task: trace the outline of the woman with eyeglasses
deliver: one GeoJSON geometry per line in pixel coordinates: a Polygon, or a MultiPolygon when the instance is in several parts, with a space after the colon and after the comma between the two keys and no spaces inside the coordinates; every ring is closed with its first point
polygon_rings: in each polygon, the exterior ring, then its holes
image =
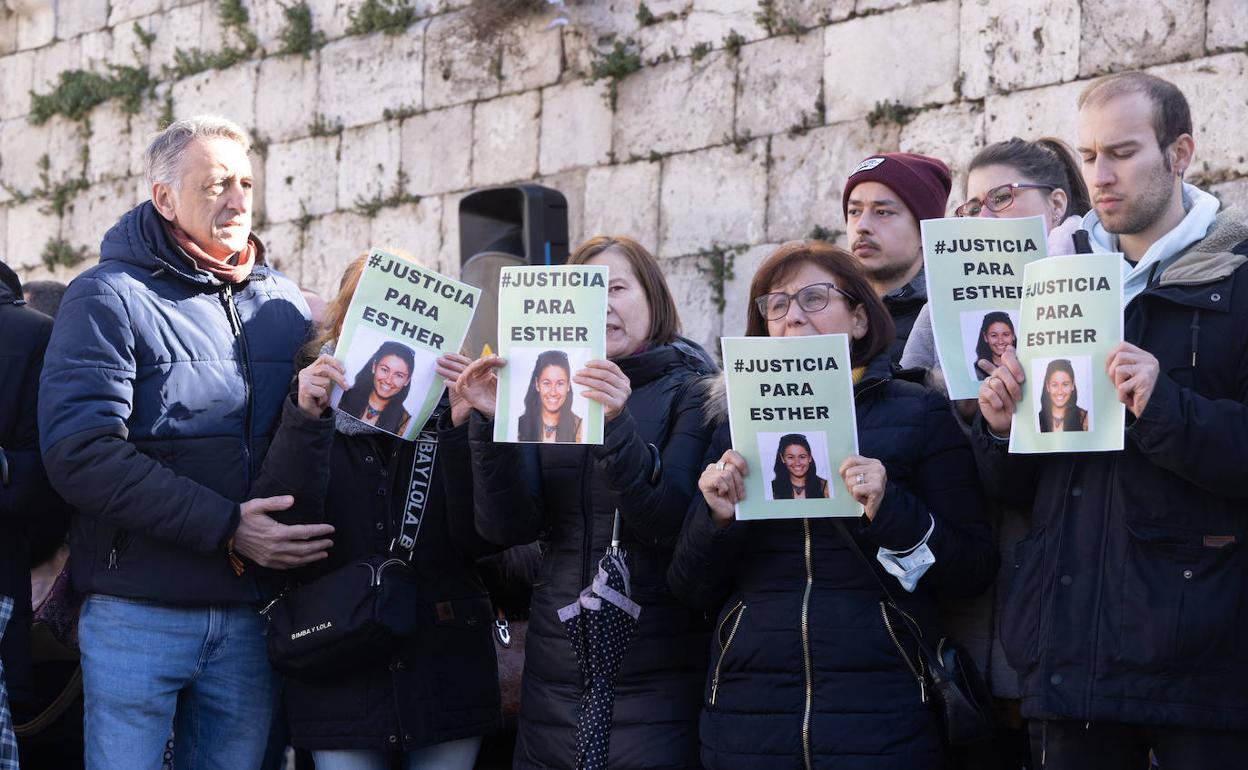
{"type": "MultiPolygon", "coordinates": [[[[1003,218],[1043,216],[1051,255],[1075,251],[1069,234],[1063,235],[1064,223],[1077,226],[1091,205],[1074,153],[1059,139],[1043,138],[1032,141],[1014,138],[984,147],[969,163],[965,202],[955,209],[956,216],[1003,218]]],[[[962,749],[956,754],[960,764],[973,767],[977,761],[996,761],[1007,756],[1015,766],[1030,766],[1027,729],[1019,714],[1020,696],[1017,675],[1006,660],[994,620],[998,616],[1008,587],[1009,571],[1003,570],[992,590],[971,601],[945,604],[944,620],[953,634],[973,654],[998,702],[1000,721],[997,741],[976,749],[962,749]]],[[[921,310],[900,361],[903,366],[930,369],[930,384],[943,390],[928,306],[921,310]]],[[[1029,513],[1020,509],[993,507],[986,509],[1003,559],[1012,559],[1014,546],[1029,530],[1029,513]]],[[[992,350],[991,361],[979,354],[976,367],[981,380],[991,374],[1002,354],[992,350]]],[[[974,398],[954,402],[958,411],[968,423],[979,412],[974,398]]]]}
{"type": "Polygon", "coordinates": [[[695,500],[686,518],[667,579],[674,593],[692,606],[718,615],[700,722],[703,764],[707,769],[774,767],[869,767],[881,770],[943,767],[946,753],[936,714],[915,675],[916,647],[893,612],[884,615],[879,580],[890,581],[901,610],[913,617],[930,645],[940,638],[936,609],[940,597],[974,594],[991,582],[998,556],[980,512],[978,484],[970,447],[943,398],[892,367],[887,350],[894,337],[892,320],[851,254],[823,241],[799,241],[783,245],[761,264],[750,286],[746,335],[780,337],[843,333],[850,337],[860,456],[847,457],[836,470],[835,495],[850,495],[864,506],[865,515],[842,524],[872,564],[863,563],[832,519],[735,520],[735,504],[744,498],[744,479],[765,469],[749,467],[732,447],[724,397],[713,393],[706,407],[717,426],[695,500]]]}

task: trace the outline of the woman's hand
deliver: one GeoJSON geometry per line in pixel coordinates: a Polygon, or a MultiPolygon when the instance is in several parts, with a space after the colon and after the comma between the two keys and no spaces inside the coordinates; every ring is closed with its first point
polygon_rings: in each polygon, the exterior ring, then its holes
{"type": "Polygon", "coordinates": [[[605,421],[610,421],[619,415],[631,393],[631,383],[615,363],[608,360],[589,360],[574,376],[572,381],[587,388],[581,395],[603,405],[605,421]]]}
{"type": "Polygon", "coordinates": [[[719,462],[708,465],[699,478],[698,485],[711,511],[714,523],[719,528],[726,527],[735,520],[735,504],[743,500],[745,496],[744,478],[748,473],[748,467],[744,458],[734,450],[729,449],[721,457],[719,462]]]}
{"type": "Polygon", "coordinates": [[[840,467],[839,471],[846,488],[854,499],[861,504],[868,519],[873,521],[885,494],[887,482],[887,472],[880,460],[853,455],[844,460],[840,467]]]}
{"type": "Polygon", "coordinates": [[[336,359],[327,354],[322,354],[311,364],[298,373],[297,403],[300,409],[311,417],[318,418],[330,404],[331,383],[336,384],[345,391],[350,387],[345,378],[345,369],[336,359]]]}
{"type": "Polygon", "coordinates": [[[1021,383],[1025,381],[1023,369],[1012,347],[1002,355],[1002,364],[994,369],[989,376],[981,385],[978,392],[978,404],[988,426],[995,435],[1005,437],[1009,435],[1011,427],[1011,418],[1022,399],[1021,383]]]}
{"type": "Polygon", "coordinates": [[[457,426],[462,425],[467,419],[472,408],[459,391],[458,384],[459,377],[471,362],[467,357],[456,353],[445,353],[435,361],[435,373],[445,379],[450,402],[452,425],[457,426]]]}
{"type": "Polygon", "coordinates": [[[471,407],[490,419],[494,417],[496,410],[497,374],[496,370],[506,365],[506,360],[491,354],[468,364],[458,376],[456,386],[459,396],[471,407]]]}

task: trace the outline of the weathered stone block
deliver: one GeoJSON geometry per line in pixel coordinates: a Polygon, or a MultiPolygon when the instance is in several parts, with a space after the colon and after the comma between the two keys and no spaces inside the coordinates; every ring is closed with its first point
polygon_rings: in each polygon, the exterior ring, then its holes
{"type": "Polygon", "coordinates": [[[311,220],[305,235],[300,285],[316,292],[325,298],[333,298],[343,271],[350,261],[368,249],[370,220],[360,214],[345,211],[331,214],[311,220]]]}
{"type": "Polygon", "coordinates": [[[109,4],[95,0],[59,0],[56,4],[56,18],[55,25],[57,38],[64,40],[83,34],[103,29],[109,25],[110,10],[109,4]]]}
{"type": "Polygon", "coordinates": [[[399,188],[400,144],[400,129],[397,121],[389,121],[344,131],[341,138],[340,160],[338,166],[338,201],[341,208],[354,207],[374,199],[383,200],[395,194],[399,188]]]}
{"type": "Polygon", "coordinates": [[[688,255],[715,244],[755,244],[764,238],[767,193],[767,140],[761,139],[748,143],[740,153],[731,146],[672,156],[664,161],[660,198],[660,253],[665,256],[688,255]]]}
{"type": "Polygon", "coordinates": [[[88,140],[88,178],[93,182],[108,178],[124,178],[130,176],[132,163],[131,152],[132,142],[130,117],[123,112],[118,102],[115,100],[102,104],[93,110],[90,117],[93,132],[88,140]]]}
{"type": "Polygon", "coordinates": [[[60,220],[55,215],[43,213],[41,201],[32,201],[27,203],[13,206],[8,209],[6,243],[6,261],[12,266],[32,267],[40,264],[40,256],[47,242],[60,236],[60,220]]]}
{"type": "MultiPolygon", "coordinates": [[[[776,32],[783,33],[785,20],[791,20],[809,29],[845,20],[855,12],[855,0],[775,0],[776,14],[781,22],[781,28],[776,32]]],[[[857,11],[860,15],[865,8],[857,11]]],[[[859,0],[859,5],[863,5],[863,0],[859,0]]],[[[871,10],[883,10],[878,8],[871,10]]]]}
{"type": "Polygon", "coordinates": [[[32,88],[37,94],[46,94],[54,89],[58,81],[59,74],[64,71],[79,69],[82,61],[80,40],[76,39],[63,41],[38,49],[34,55],[33,79],[32,88]]]}
{"type": "Polygon", "coordinates": [[[961,24],[960,29],[962,94],[969,98],[981,98],[989,92],[1011,91],[1072,80],[1077,76],[1079,68],[1080,4],[1077,0],[1046,0],[1030,3],[1018,3],[1007,0],[967,0],[961,4],[961,24]]]}
{"type": "Polygon", "coordinates": [[[954,84],[958,73],[958,3],[945,0],[834,24],[824,29],[824,87],[828,123],[865,116],[879,103],[898,102],[908,106],[949,102],[955,98],[954,84]],[[881,62],[905,62],[905,77],[898,77],[894,67],[881,66],[881,62]]]}
{"type": "Polygon", "coordinates": [[[617,159],[644,158],[655,152],[662,154],[696,149],[730,141],[732,136],[734,93],[734,62],[728,54],[719,50],[696,63],[686,59],[643,69],[621,81],[617,105],[613,145],[617,159]],[[681,116],[667,119],[656,116],[681,116]]]}
{"type": "Polygon", "coordinates": [[[735,128],[738,135],[757,136],[782,132],[792,126],[813,126],[822,124],[823,39],[821,34],[812,32],[797,36],[789,35],[772,38],[742,47],[738,75],[735,128]]]}
{"type": "Polygon", "coordinates": [[[424,63],[424,96],[427,107],[431,109],[488,98],[500,94],[502,86],[498,64],[499,51],[493,46],[482,46],[476,43],[463,13],[453,13],[430,20],[425,40],[426,52],[424,63]]]}
{"type": "Polygon", "coordinates": [[[549,174],[573,167],[598,165],[608,162],[611,152],[612,130],[612,114],[602,97],[600,88],[577,80],[547,88],[542,91],[540,143],[540,171],[549,174]]]}
{"type": "Polygon", "coordinates": [[[1206,46],[1210,49],[1241,47],[1248,45],[1248,13],[1242,0],[1209,0],[1206,9],[1207,18],[1206,25],[1207,31],[1206,46]]]}
{"type": "Polygon", "coordinates": [[[411,26],[403,34],[391,36],[380,33],[361,37],[350,37],[329,44],[322,49],[319,73],[319,110],[327,119],[349,127],[379,121],[386,110],[404,107],[422,108],[422,62],[424,22],[411,26]]]}
{"type": "Polygon", "coordinates": [[[436,196],[421,199],[420,204],[410,204],[381,210],[371,222],[370,245],[389,250],[397,249],[409,255],[421,264],[432,269],[438,269],[441,243],[442,201],[436,196]]]}
{"type": "Polygon", "coordinates": [[[586,173],[584,205],[584,229],[587,234],[626,235],[634,238],[653,253],[657,252],[659,240],[658,236],[660,163],[643,161],[634,163],[593,168],[586,173]]]}
{"type": "Polygon", "coordinates": [[[1248,178],[1242,178],[1210,186],[1209,190],[1220,199],[1224,208],[1236,207],[1241,214],[1248,214],[1248,178]]]}
{"type": "Polygon", "coordinates": [[[723,333],[722,317],[707,276],[698,270],[699,264],[706,265],[696,254],[683,256],[660,258],[660,266],[678,309],[683,335],[703,346],[713,356],[718,357],[719,345],[718,339],[723,333]]]}
{"type": "Polygon", "coordinates": [[[215,8],[210,8],[206,2],[169,9],[164,13],[151,17],[152,22],[147,31],[156,35],[151,47],[149,58],[150,65],[156,78],[166,68],[174,66],[176,50],[188,51],[195,48],[212,49],[219,47],[220,41],[216,39],[207,40],[202,37],[206,7],[209,13],[215,13],[215,8]]]}
{"type": "Polygon", "coordinates": [[[1084,3],[1080,49],[1080,75],[1086,76],[1112,71],[1128,70],[1203,54],[1205,38],[1205,0],[1159,0],[1147,3],[1138,3],[1131,0],[1102,0],[1096,3],[1084,3]]]}
{"type": "Polygon", "coordinates": [[[14,54],[0,58],[0,83],[4,84],[0,91],[0,120],[26,115],[30,109],[30,93],[33,83],[34,53],[28,51],[14,54]]]}
{"type": "Polygon", "coordinates": [[[861,15],[886,11],[891,10],[910,5],[923,0],[857,0],[854,11],[855,15],[861,15]]]}
{"type": "Polygon", "coordinates": [[[255,99],[257,85],[258,63],[252,61],[239,64],[224,70],[209,70],[174,83],[172,89],[176,113],[179,118],[202,114],[215,114],[224,116],[245,127],[254,126],[256,122],[255,99]]]}
{"type": "Polygon", "coordinates": [[[107,24],[111,27],[115,27],[121,24],[161,10],[161,0],[111,0],[107,5],[109,13],[107,24]]]}
{"type": "Polygon", "coordinates": [[[442,238],[438,261],[438,271],[452,277],[459,277],[461,261],[459,233],[459,203],[467,193],[463,192],[457,192],[441,196],[442,220],[441,230],[442,238]]]}
{"type": "MultiPolygon", "coordinates": [[[[748,305],[749,288],[754,275],[762,261],[779,247],[779,243],[769,243],[750,247],[746,250],[733,256],[733,277],[725,282],[724,288],[725,306],[722,318],[721,334],[725,336],[741,336],[745,334],[748,305]]],[[[706,348],[718,361],[720,357],[718,340],[712,340],[713,347],[706,348]]]]}
{"type": "Polygon", "coordinates": [[[270,221],[279,222],[298,219],[306,215],[317,216],[334,211],[337,207],[337,185],[327,180],[336,179],[336,173],[329,171],[338,167],[339,136],[311,137],[286,143],[270,144],[266,165],[266,211],[270,221]]]}
{"type": "Polygon", "coordinates": [[[1053,136],[1073,144],[1076,138],[1076,124],[1077,116],[1076,101],[1079,94],[1086,86],[1086,81],[1065,84],[1001,95],[989,95],[985,101],[985,129],[984,142],[989,143],[1007,140],[1014,136],[1031,140],[1042,136],[1053,136]]]}
{"type": "Polygon", "coordinates": [[[37,0],[27,0],[16,4],[17,19],[16,46],[18,50],[38,48],[55,40],[55,13],[51,3],[41,2],[37,0]]]}
{"type": "Polygon", "coordinates": [[[257,129],[271,140],[285,141],[307,134],[312,118],[317,112],[317,60],[296,55],[265,58],[261,61],[256,85],[255,114],[257,129]]]}
{"type": "MultiPolygon", "coordinates": [[[[80,59],[80,66],[85,69],[98,72],[107,72],[107,64],[119,59],[119,52],[115,51],[112,32],[108,28],[84,34],[79,38],[81,54],[80,59]]],[[[136,59],[132,52],[124,63],[132,65],[136,65],[136,59]]]]}
{"type": "MultiPolygon", "coordinates": [[[[304,243],[303,233],[296,222],[284,222],[282,223],[267,223],[261,228],[257,228],[256,232],[266,247],[266,259],[270,265],[298,284],[302,284],[302,259],[304,243]]],[[[333,297],[323,297],[327,300],[333,297]]]]}
{"type": "MultiPolygon", "coordinates": [[[[154,134],[165,127],[165,112],[168,101],[172,99],[171,86],[165,82],[157,86],[154,96],[143,99],[138,113],[131,118],[130,125],[131,144],[130,149],[131,164],[130,169],[131,175],[141,176],[145,173],[144,162],[144,154],[154,134]]],[[[174,113],[174,119],[185,116],[174,113]]]]}
{"type": "Polygon", "coordinates": [[[861,119],[819,129],[797,136],[778,135],[772,138],[767,211],[767,241],[777,242],[806,237],[815,225],[831,230],[844,230],[844,219],[840,203],[843,186],[850,172],[864,158],[875,153],[896,150],[900,131],[896,125],[883,125],[871,130],[861,119]]]}
{"type": "Polygon", "coordinates": [[[537,173],[540,95],[537,91],[476,103],[474,110],[472,181],[477,186],[495,184],[531,178],[537,173]]]}
{"type": "Polygon", "coordinates": [[[666,3],[653,2],[648,4],[654,14],[662,20],[640,29],[639,38],[643,59],[649,61],[664,55],[688,56],[697,45],[707,44],[717,49],[723,47],[725,38],[734,31],[748,41],[759,40],[767,35],[755,22],[754,17],[759,5],[755,0],[695,0],[694,2],[666,3]],[[675,19],[662,19],[669,12],[678,14],[675,19]]]}
{"type": "Polygon", "coordinates": [[[40,186],[39,159],[47,152],[51,132],[47,126],[39,127],[30,126],[24,118],[15,118],[0,122],[0,158],[4,159],[0,166],[0,182],[23,193],[28,193],[40,186]]]}
{"type": "Polygon", "coordinates": [[[1184,93],[1190,105],[1196,146],[1195,158],[1187,173],[1188,179],[1196,181],[1248,175],[1248,150],[1242,140],[1244,117],[1248,112],[1248,58],[1241,53],[1232,53],[1148,69],[1149,72],[1172,82],[1184,93]]]}
{"type": "Polygon", "coordinates": [[[0,56],[11,54],[17,50],[17,38],[18,18],[16,12],[5,5],[0,7],[0,56]]]}
{"type": "Polygon", "coordinates": [[[136,27],[146,34],[157,29],[159,16],[146,16],[138,19],[124,21],[111,28],[112,47],[107,58],[108,63],[125,66],[148,67],[151,53],[136,31],[136,27]]]}
{"type": "Polygon", "coordinates": [[[594,234],[585,232],[583,224],[585,183],[587,169],[573,169],[556,174],[537,178],[536,183],[559,191],[566,199],[568,211],[567,216],[570,248],[574,248],[587,237],[594,234]]]}
{"type": "Polygon", "coordinates": [[[62,238],[75,247],[84,247],[90,250],[92,263],[98,258],[100,245],[106,232],[115,224],[120,216],[137,204],[132,187],[124,180],[114,180],[96,184],[78,194],[67,208],[62,225],[62,238]]]}
{"type": "Polygon", "coordinates": [[[984,144],[984,116],[982,106],[974,103],[960,103],[942,108],[921,113],[901,130],[899,145],[901,151],[925,154],[938,158],[946,163],[952,171],[953,183],[947,209],[951,212],[964,198],[967,168],[972,158],[984,144]]]}
{"type": "Polygon", "coordinates": [[[507,29],[503,37],[501,57],[501,88],[503,93],[511,93],[539,88],[559,82],[562,69],[562,53],[561,32],[559,28],[548,28],[549,23],[556,16],[552,10],[526,17],[507,29]]]}
{"type": "Polygon", "coordinates": [[[401,166],[407,178],[407,192],[421,196],[468,188],[471,184],[473,125],[473,106],[463,105],[417,115],[403,121],[401,132],[401,166]]]}
{"type": "Polygon", "coordinates": [[[356,0],[309,0],[308,4],[312,13],[313,24],[316,29],[323,31],[329,40],[334,40],[344,36],[351,23],[351,13],[361,4],[356,0]]]}

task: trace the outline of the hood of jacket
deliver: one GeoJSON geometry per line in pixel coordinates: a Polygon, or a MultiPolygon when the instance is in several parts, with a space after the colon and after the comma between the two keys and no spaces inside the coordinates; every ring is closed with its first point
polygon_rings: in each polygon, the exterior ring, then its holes
{"type": "MultiPolygon", "coordinates": [[[[153,272],[162,271],[183,280],[209,288],[221,286],[222,282],[206,271],[198,269],[194,264],[169,238],[166,232],[163,219],[150,200],[138,205],[123,215],[106,233],[100,247],[100,263],[115,261],[125,262],[153,272]]],[[[250,278],[267,277],[268,269],[265,259],[265,249],[261,241],[252,233],[247,237],[257,246],[256,260],[250,278]]]]}
{"type": "Polygon", "coordinates": [[[23,294],[20,280],[16,274],[6,263],[0,261],[0,304],[11,304],[23,301],[23,294]]]}
{"type": "Polygon", "coordinates": [[[1248,240],[1248,217],[1238,208],[1233,207],[1219,212],[1205,237],[1193,244],[1174,261],[1160,273],[1158,285],[1198,285],[1225,278],[1248,260],[1248,255],[1232,252],[1236,247],[1248,240]]]}

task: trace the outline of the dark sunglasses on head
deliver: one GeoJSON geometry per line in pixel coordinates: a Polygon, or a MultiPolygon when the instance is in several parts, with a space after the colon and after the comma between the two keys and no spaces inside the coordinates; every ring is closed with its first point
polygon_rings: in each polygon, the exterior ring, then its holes
{"type": "Polygon", "coordinates": [[[796,293],[774,292],[761,295],[755,299],[756,307],[767,321],[780,320],[788,314],[791,302],[795,300],[802,311],[810,313],[817,312],[826,308],[834,291],[843,296],[851,306],[857,304],[853,297],[830,282],[821,282],[802,287],[796,293]]]}
{"type": "Polygon", "coordinates": [[[1014,201],[1017,190],[1034,189],[1052,190],[1057,188],[1051,185],[1026,183],[1011,183],[994,187],[987,191],[983,201],[977,198],[972,198],[956,208],[954,214],[958,217],[974,217],[979,215],[984,208],[995,213],[1008,209],[1014,201]]]}

